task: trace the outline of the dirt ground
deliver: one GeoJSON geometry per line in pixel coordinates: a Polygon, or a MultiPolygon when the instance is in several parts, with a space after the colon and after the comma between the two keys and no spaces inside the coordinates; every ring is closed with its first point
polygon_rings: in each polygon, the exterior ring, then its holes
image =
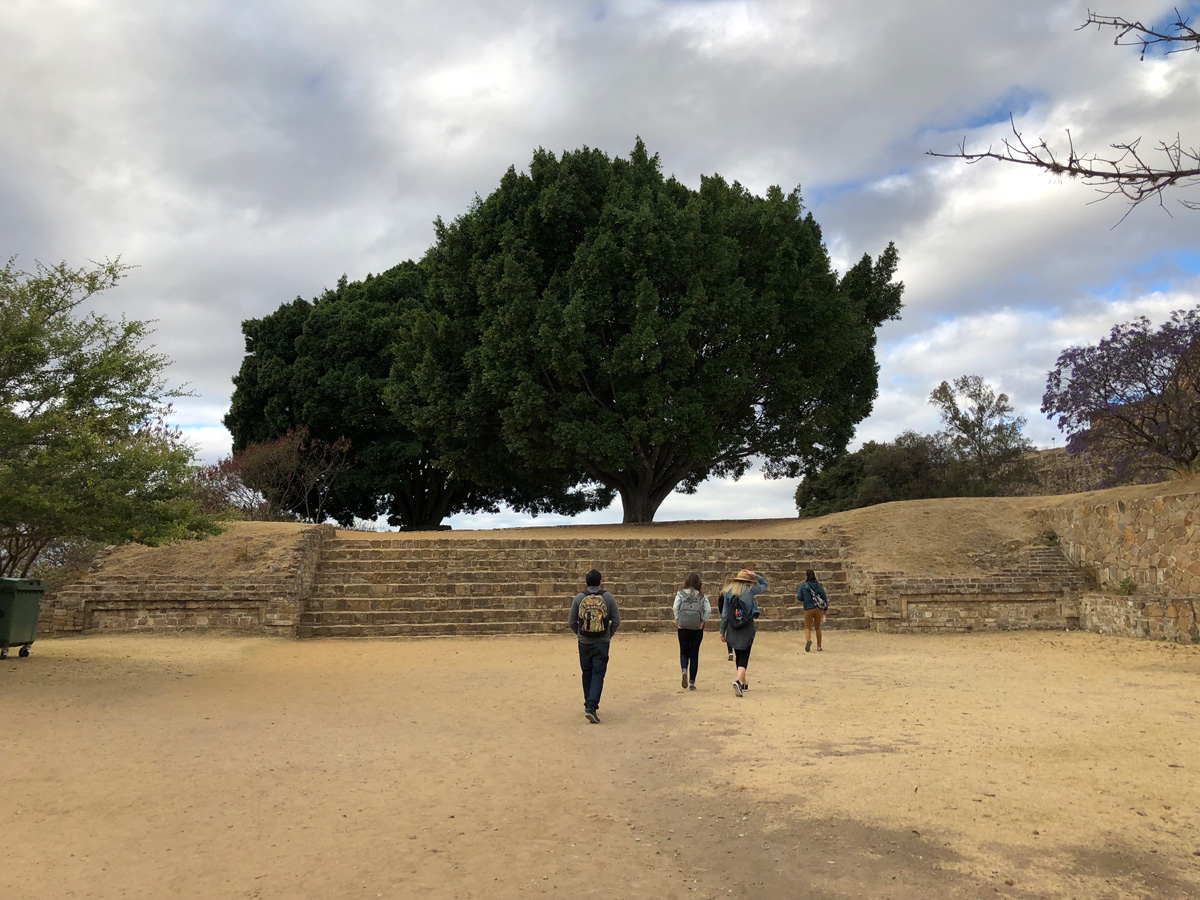
{"type": "Polygon", "coordinates": [[[748,696],[735,698],[721,644],[710,636],[702,646],[699,691],[680,691],[673,634],[616,636],[598,726],[583,719],[575,641],[564,637],[303,642],[218,636],[89,636],[40,640],[31,658],[0,664],[0,746],[6,775],[0,869],[7,897],[64,898],[766,898],[1185,898],[1200,894],[1200,649],[1074,633],[1018,633],[929,637],[829,632],[824,653],[806,653],[796,633],[761,633],[754,648],[748,696]]]}

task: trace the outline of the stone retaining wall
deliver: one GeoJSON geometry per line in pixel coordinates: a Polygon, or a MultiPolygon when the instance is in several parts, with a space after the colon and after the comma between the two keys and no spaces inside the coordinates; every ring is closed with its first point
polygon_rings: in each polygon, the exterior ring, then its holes
{"type": "Polygon", "coordinates": [[[1160,600],[1110,594],[1085,594],[1080,599],[1080,622],[1084,630],[1100,634],[1163,640],[1178,643],[1200,643],[1200,623],[1197,618],[1200,608],[1200,601],[1193,599],[1160,600]]]}
{"type": "Polygon", "coordinates": [[[1200,597],[1200,491],[1155,498],[1042,509],[1037,512],[1040,527],[1055,532],[1065,554],[1072,562],[1090,572],[1101,586],[1115,588],[1126,578],[1132,579],[1138,592],[1163,597],[1200,597]]]}
{"type": "Polygon", "coordinates": [[[883,632],[956,632],[1041,629],[1060,630],[1079,626],[1078,596],[1091,585],[1084,574],[1071,564],[1055,548],[1028,548],[1025,560],[1010,573],[958,578],[915,577],[898,572],[854,572],[849,587],[859,593],[875,630],[883,632]]]}
{"type": "Polygon", "coordinates": [[[87,577],[62,589],[43,603],[39,625],[39,635],[89,631],[164,631],[230,629],[249,634],[293,635],[313,586],[324,541],[332,537],[335,530],[327,524],[300,530],[289,562],[278,570],[260,578],[216,581],[159,576],[132,578],[105,574],[102,558],[97,560],[87,577]]]}
{"type": "Polygon", "coordinates": [[[637,539],[603,540],[372,537],[336,538],[328,525],[299,530],[290,563],[263,578],[216,581],[162,576],[131,579],[107,573],[103,561],[84,579],[44,602],[41,635],[79,631],[161,631],[227,629],[244,633],[298,636],[368,636],[547,632],[562,629],[567,601],[580,588],[585,571],[596,564],[621,603],[628,630],[670,630],[670,599],[687,571],[700,571],[711,597],[721,578],[744,565],[760,569],[772,583],[764,601],[764,628],[795,628],[803,619],[794,594],[805,568],[813,565],[830,590],[832,625],[886,631],[931,632],[1074,627],[1079,624],[1078,595],[1091,587],[1057,548],[1028,548],[1023,561],[1006,573],[968,578],[933,578],[860,570],[847,556],[847,542],[835,529],[816,542],[769,539],[637,539]]]}

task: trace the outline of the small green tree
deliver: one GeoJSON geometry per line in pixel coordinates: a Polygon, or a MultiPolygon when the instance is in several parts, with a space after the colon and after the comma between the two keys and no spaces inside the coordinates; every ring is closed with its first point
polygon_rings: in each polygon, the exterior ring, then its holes
{"type": "Polygon", "coordinates": [[[993,495],[1002,492],[1005,487],[1032,477],[1022,459],[1035,449],[1022,432],[1026,420],[1016,414],[1005,392],[997,394],[979,375],[963,375],[952,383],[944,381],[930,394],[929,402],[938,408],[946,429],[941,433],[953,453],[954,463],[949,474],[948,494],[952,496],[993,495]]]}
{"type": "Polygon", "coordinates": [[[11,258],[0,271],[0,576],[26,575],[50,543],[77,540],[154,543],[216,532],[216,523],[198,509],[191,482],[193,451],[165,421],[171,397],[181,396],[162,379],[167,359],[142,347],[149,332],[147,323],[127,320],[113,321],[94,313],[80,314],[80,306],[93,295],[116,286],[127,269],[115,260],[84,269],[37,266],[35,274],[20,271],[11,258]]]}
{"type": "Polygon", "coordinates": [[[887,502],[930,498],[943,496],[949,457],[944,442],[936,437],[906,431],[891,442],[868,442],[859,450],[844,455],[817,472],[803,478],[796,491],[797,507],[803,517],[819,516],[887,502]]]}

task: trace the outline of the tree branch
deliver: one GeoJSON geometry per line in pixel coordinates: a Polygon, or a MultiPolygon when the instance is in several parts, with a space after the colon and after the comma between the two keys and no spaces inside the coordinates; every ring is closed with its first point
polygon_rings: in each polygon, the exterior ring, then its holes
{"type": "MultiPolygon", "coordinates": [[[[1117,195],[1129,200],[1129,208],[1118,224],[1136,207],[1147,200],[1154,199],[1167,211],[1163,198],[1167,189],[1188,187],[1200,182],[1200,152],[1194,147],[1183,147],[1179,133],[1173,141],[1159,141],[1153,151],[1163,155],[1166,163],[1155,167],[1143,157],[1140,137],[1129,142],[1111,144],[1114,155],[1087,154],[1076,151],[1068,129],[1066,155],[1056,154],[1044,139],[1030,145],[1017,129],[1010,113],[1013,137],[1003,139],[1003,148],[977,153],[967,153],[965,137],[955,153],[926,152],[930,156],[962,159],[968,163],[989,159],[1039,168],[1056,175],[1080,179],[1106,197],[1117,195]]],[[[1094,26],[1099,30],[1109,27],[1118,30],[1113,44],[1124,46],[1141,44],[1143,61],[1147,49],[1157,43],[1175,43],[1187,45],[1167,52],[1200,51],[1200,34],[1176,9],[1171,31],[1160,31],[1118,16],[1103,16],[1089,11],[1087,21],[1075,30],[1082,30],[1094,26]]],[[[1179,199],[1180,204],[1189,209],[1200,209],[1200,201],[1179,199]]]]}
{"type": "MultiPolygon", "coordinates": [[[[974,153],[967,153],[965,137],[954,154],[927,151],[927,155],[943,158],[960,158],[971,164],[987,159],[1035,167],[1056,175],[1080,179],[1106,197],[1118,195],[1129,200],[1130,210],[1149,199],[1156,199],[1164,209],[1163,194],[1169,188],[1189,186],[1200,182],[1200,149],[1183,147],[1179,135],[1172,143],[1159,142],[1156,150],[1166,157],[1166,164],[1157,168],[1146,161],[1140,148],[1141,137],[1131,142],[1110,145],[1117,155],[1107,157],[1076,152],[1069,129],[1065,156],[1057,153],[1043,140],[1031,144],[1019,133],[1010,114],[1013,137],[1003,139],[1003,149],[974,153]]],[[[1200,209],[1200,201],[1178,200],[1187,209],[1200,209]]]]}
{"type": "Polygon", "coordinates": [[[1200,51],[1200,33],[1191,27],[1188,20],[1183,19],[1177,7],[1175,11],[1176,20],[1170,25],[1177,32],[1173,34],[1158,31],[1144,25],[1139,21],[1130,22],[1122,17],[1099,15],[1089,10],[1087,21],[1075,30],[1083,30],[1094,25],[1099,31],[1106,27],[1112,27],[1118,32],[1114,40],[1115,46],[1132,46],[1141,45],[1141,59],[1144,60],[1146,50],[1153,45],[1164,43],[1181,43],[1191,45],[1167,51],[1173,53],[1195,50],[1200,51]]]}

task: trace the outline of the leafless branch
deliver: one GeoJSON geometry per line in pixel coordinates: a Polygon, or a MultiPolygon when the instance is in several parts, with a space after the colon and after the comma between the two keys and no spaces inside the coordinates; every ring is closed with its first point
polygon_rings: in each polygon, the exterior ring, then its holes
{"type": "MultiPolygon", "coordinates": [[[[928,155],[945,158],[960,158],[971,164],[987,159],[1032,166],[1060,176],[1079,179],[1096,188],[1105,197],[1116,195],[1125,197],[1130,203],[1130,210],[1148,199],[1156,199],[1164,209],[1163,194],[1168,188],[1183,187],[1200,182],[1200,150],[1183,147],[1179,136],[1172,142],[1160,142],[1154,151],[1165,157],[1165,165],[1156,167],[1147,162],[1140,147],[1141,139],[1110,145],[1114,155],[1080,154],[1075,148],[1068,129],[1066,153],[1056,153],[1044,139],[1030,144],[1016,128],[1014,119],[1010,116],[1013,138],[1004,138],[1001,149],[975,153],[967,152],[965,138],[955,153],[927,151],[928,155]]],[[[1180,204],[1190,209],[1200,209],[1200,201],[1180,200],[1180,204]]]]}
{"type": "Polygon", "coordinates": [[[1132,46],[1141,45],[1141,59],[1144,59],[1146,51],[1153,45],[1164,43],[1178,43],[1190,45],[1166,51],[1171,54],[1191,50],[1200,51],[1200,33],[1191,27],[1188,20],[1183,19],[1177,7],[1175,11],[1176,20],[1170,26],[1176,33],[1162,32],[1146,26],[1139,21],[1130,21],[1118,16],[1104,16],[1089,11],[1087,21],[1075,30],[1082,30],[1095,25],[1099,31],[1109,26],[1118,31],[1113,43],[1118,46],[1132,46]]]}
{"type": "MultiPolygon", "coordinates": [[[[1164,195],[1169,189],[1184,188],[1200,183],[1200,152],[1194,147],[1183,147],[1179,133],[1173,141],[1159,141],[1152,152],[1164,158],[1163,165],[1153,166],[1144,156],[1140,137],[1130,142],[1110,144],[1111,156],[1076,151],[1069,129],[1065,153],[1056,153],[1044,139],[1029,144],[1017,129],[1010,113],[1013,137],[1004,139],[1000,148],[977,153],[967,153],[965,137],[955,153],[926,152],[931,156],[964,159],[968,164],[990,159],[1039,168],[1056,175],[1079,179],[1096,188],[1103,198],[1118,195],[1129,201],[1129,207],[1120,222],[1136,207],[1147,200],[1154,199],[1167,212],[1164,195]]],[[[1200,49],[1200,34],[1176,9],[1172,32],[1160,31],[1117,16],[1103,16],[1089,11],[1087,21],[1076,30],[1095,26],[1099,30],[1108,27],[1118,30],[1114,44],[1121,46],[1141,44],[1143,60],[1148,47],[1161,43],[1180,43],[1189,45],[1169,53],[1200,49]]],[[[1181,205],[1189,209],[1200,209],[1200,201],[1179,199],[1181,205]]]]}

